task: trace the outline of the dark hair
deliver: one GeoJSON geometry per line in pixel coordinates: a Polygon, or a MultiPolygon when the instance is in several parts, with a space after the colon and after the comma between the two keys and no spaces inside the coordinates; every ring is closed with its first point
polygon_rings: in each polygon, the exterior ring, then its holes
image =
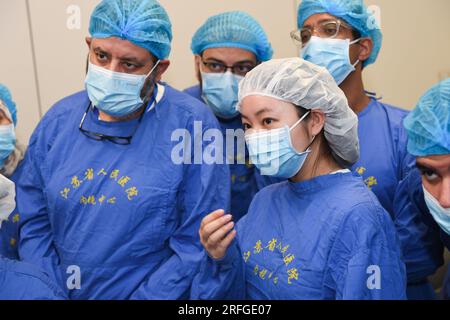
{"type": "Polygon", "coordinates": [[[361,38],[361,33],[358,31],[352,28],[351,31],[352,31],[352,35],[354,38],[354,40],[361,38]]]}
{"type": "MultiPolygon", "coordinates": [[[[296,109],[297,113],[299,117],[300,118],[304,116],[309,110],[300,106],[296,105],[294,105],[296,109]]],[[[308,119],[310,115],[308,115],[306,119],[308,119]]]]}
{"type": "MultiPolygon", "coordinates": [[[[340,164],[338,158],[337,160],[328,142],[325,137],[324,128],[323,128],[321,132],[315,137],[315,139],[311,145],[315,143],[318,143],[318,153],[319,155],[316,160],[313,167],[313,172],[316,172],[319,162],[319,158],[326,157],[330,158],[337,162],[339,164],[340,164]]],[[[309,110],[300,106],[296,105],[295,105],[299,118],[303,117],[309,110]]],[[[308,121],[311,115],[311,112],[305,119],[305,121],[308,121]]]]}

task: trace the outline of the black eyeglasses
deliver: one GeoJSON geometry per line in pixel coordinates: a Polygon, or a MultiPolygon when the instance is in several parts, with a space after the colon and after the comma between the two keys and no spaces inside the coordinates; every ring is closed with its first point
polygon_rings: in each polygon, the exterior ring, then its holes
{"type": "Polygon", "coordinates": [[[136,133],[143,117],[145,113],[145,109],[142,113],[139,118],[138,123],[132,135],[130,136],[123,137],[119,136],[112,136],[86,130],[83,127],[83,125],[90,108],[92,107],[92,104],[90,103],[85,113],[84,114],[80,124],[79,129],[84,135],[91,139],[98,141],[109,141],[115,144],[120,145],[130,145],[133,137],[136,133]]]}
{"type": "Polygon", "coordinates": [[[214,73],[224,73],[228,71],[229,69],[233,72],[232,73],[240,76],[244,76],[249,72],[257,66],[249,63],[242,63],[231,66],[228,66],[222,63],[218,62],[206,61],[202,61],[203,64],[209,72],[214,73]]]}

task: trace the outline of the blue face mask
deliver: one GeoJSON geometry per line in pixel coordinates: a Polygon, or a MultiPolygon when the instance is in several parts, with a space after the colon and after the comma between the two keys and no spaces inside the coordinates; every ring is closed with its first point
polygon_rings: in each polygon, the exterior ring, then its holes
{"type": "Polygon", "coordinates": [[[0,168],[4,167],[5,162],[11,154],[15,148],[16,140],[14,124],[9,124],[11,125],[0,125],[0,168]]]}
{"type": "Polygon", "coordinates": [[[245,137],[251,161],[260,171],[262,175],[270,176],[287,179],[294,177],[302,168],[310,151],[309,146],[305,152],[297,152],[293,146],[291,138],[291,131],[297,127],[311,112],[307,112],[299,121],[290,128],[286,126],[282,128],[254,133],[250,134],[245,137]]]}
{"type": "Polygon", "coordinates": [[[93,105],[110,116],[121,117],[131,114],[136,111],[142,106],[144,102],[141,97],[141,93],[146,80],[151,75],[158,65],[160,61],[159,60],[147,75],[138,75],[114,72],[89,63],[89,68],[85,83],[89,98],[93,105]]]}
{"type": "Polygon", "coordinates": [[[438,200],[436,199],[423,187],[424,194],[426,203],[429,210],[434,219],[438,224],[444,232],[445,231],[450,236],[450,208],[443,208],[440,204],[438,200]]]}
{"type": "Polygon", "coordinates": [[[350,45],[354,44],[360,41],[360,39],[350,42],[349,38],[345,40],[339,39],[330,39],[313,36],[302,50],[301,57],[305,60],[327,69],[333,77],[339,86],[350,74],[356,70],[355,68],[360,61],[359,60],[353,65],[351,64],[349,54],[350,45]]]}
{"type": "Polygon", "coordinates": [[[229,119],[236,117],[239,113],[236,107],[238,102],[238,94],[239,82],[244,78],[229,72],[220,74],[214,73],[209,73],[201,72],[202,80],[202,97],[213,111],[215,115],[222,118],[229,119]]]}

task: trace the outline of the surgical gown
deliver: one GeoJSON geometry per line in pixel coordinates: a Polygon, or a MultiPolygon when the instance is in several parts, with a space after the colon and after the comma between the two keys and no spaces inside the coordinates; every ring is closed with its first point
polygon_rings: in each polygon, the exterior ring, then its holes
{"type": "Polygon", "coordinates": [[[220,128],[215,117],[197,100],[166,85],[158,85],[156,104],[148,105],[142,119],[114,123],[101,121],[97,109],[89,109],[82,128],[90,132],[122,137],[133,136],[130,145],[115,144],[110,141],[97,141],[80,132],[79,125],[90,103],[85,91],[70,96],[57,103],[44,117],[33,134],[24,162],[24,172],[17,183],[18,208],[21,213],[21,225],[19,254],[22,259],[38,265],[48,272],[72,299],[182,299],[188,296],[193,276],[196,272],[202,257],[202,249],[198,236],[200,221],[206,214],[219,208],[229,209],[229,171],[227,165],[205,164],[202,155],[213,145],[202,138],[206,130],[220,128]]]}
{"type": "MultiPolygon", "coordinates": [[[[245,148],[245,159],[242,159],[242,155],[238,155],[238,146],[235,142],[233,149],[226,149],[226,130],[243,130],[242,121],[240,115],[232,119],[226,119],[218,118],[224,138],[224,150],[227,150],[227,155],[232,163],[229,166],[230,170],[231,192],[231,212],[235,221],[237,221],[246,214],[252,200],[258,189],[255,174],[256,168],[251,164],[249,162],[248,152],[246,148],[244,138],[241,142],[245,148]],[[241,163],[237,163],[238,159],[241,163]]],[[[185,90],[185,92],[203,102],[201,87],[198,85],[185,90]]]]}
{"type": "MultiPolygon", "coordinates": [[[[449,265],[442,289],[442,298],[446,300],[450,300],[450,265],[449,265]]],[[[446,246],[447,250],[450,250],[450,235],[441,230],[441,238],[445,246],[446,246]]]]}
{"type": "Polygon", "coordinates": [[[61,300],[66,298],[65,294],[55,285],[47,275],[36,267],[28,263],[10,260],[0,256],[0,300],[61,300]]]}
{"type": "Polygon", "coordinates": [[[205,255],[200,271],[194,281],[192,295],[193,299],[255,299],[260,300],[285,299],[289,300],[352,299],[406,299],[406,279],[405,266],[401,259],[400,246],[393,223],[388,214],[381,206],[375,197],[364,185],[360,177],[355,176],[351,173],[337,173],[298,183],[284,182],[265,188],[256,195],[252,203],[248,214],[237,224],[237,240],[231,245],[223,259],[215,261],[205,255]]]}
{"type": "MultiPolygon", "coordinates": [[[[398,217],[396,217],[396,223],[400,238],[404,238],[403,242],[406,251],[415,251],[415,255],[407,253],[406,257],[423,256],[419,261],[412,261],[412,266],[415,268],[410,268],[411,275],[408,277],[420,279],[422,274],[434,274],[440,266],[444,265],[443,252],[444,245],[450,251],[450,235],[444,232],[434,220],[427,207],[424,197],[421,175],[418,169],[414,169],[408,176],[406,180],[408,193],[406,197],[399,197],[398,201],[407,201],[409,206],[404,206],[406,213],[400,211],[398,217]],[[408,212],[415,212],[414,217],[408,212]]],[[[448,273],[443,286],[443,297],[450,300],[450,271],[448,273]]],[[[408,292],[408,297],[415,294],[419,298],[421,297],[417,288],[412,294],[409,291],[416,289],[411,287],[408,292]]],[[[429,285],[433,298],[435,298],[434,289],[429,285]]],[[[429,299],[428,295],[421,298],[424,299],[429,299]]],[[[407,265],[411,262],[406,260],[407,265]]]]}
{"type": "MultiPolygon", "coordinates": [[[[407,111],[385,104],[372,97],[368,106],[358,114],[359,123],[358,128],[360,147],[360,159],[351,169],[361,176],[368,187],[377,197],[380,203],[384,207],[394,220],[399,219],[396,224],[400,229],[404,257],[407,262],[408,282],[411,286],[408,297],[412,299],[434,299],[434,294],[426,278],[433,274],[440,265],[440,261],[436,256],[435,240],[433,240],[433,230],[427,231],[428,227],[415,218],[419,213],[415,212],[419,208],[409,205],[407,201],[409,189],[408,183],[405,181],[408,174],[415,166],[415,158],[407,152],[407,133],[403,126],[403,120],[408,115],[407,111]]],[[[259,188],[281,181],[279,179],[262,176],[257,172],[256,177],[259,188]]]]}
{"type": "MultiPolygon", "coordinates": [[[[14,260],[18,260],[18,244],[20,213],[15,209],[10,215],[7,221],[3,222],[0,229],[0,256],[10,259],[14,260]]],[[[16,183],[21,171],[22,166],[20,164],[14,173],[9,179],[15,183],[16,183]]]]}
{"type": "Polygon", "coordinates": [[[396,195],[394,203],[397,209],[395,213],[395,224],[402,244],[404,257],[407,268],[408,276],[408,299],[413,300],[428,300],[436,298],[434,290],[426,277],[434,274],[439,267],[443,265],[443,246],[440,235],[441,232],[439,227],[434,221],[428,210],[424,198],[420,173],[418,169],[414,169],[408,175],[402,183],[403,187],[396,195]]]}

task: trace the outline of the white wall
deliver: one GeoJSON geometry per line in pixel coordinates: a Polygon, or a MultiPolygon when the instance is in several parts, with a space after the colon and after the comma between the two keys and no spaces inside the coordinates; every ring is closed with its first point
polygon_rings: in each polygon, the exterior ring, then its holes
{"type": "Polygon", "coordinates": [[[378,5],[381,9],[381,20],[384,38],[382,50],[378,61],[367,69],[366,78],[367,89],[376,91],[382,95],[386,101],[408,109],[414,108],[421,95],[435,83],[446,78],[450,77],[450,0],[432,0],[428,1],[416,0],[371,0],[366,3],[378,5]]]}
{"type": "Polygon", "coordinates": [[[36,85],[34,68],[30,37],[30,33],[25,0],[17,0],[13,1],[5,0],[0,0],[0,44],[0,82],[8,86],[18,107],[18,138],[26,142],[39,120],[38,97],[36,85]]]}
{"type": "MultiPolygon", "coordinates": [[[[98,0],[0,0],[0,40],[2,44],[0,64],[0,82],[10,87],[19,108],[19,137],[26,141],[39,120],[40,108],[43,113],[64,96],[83,89],[83,84],[87,51],[84,39],[87,34],[89,17],[98,0]],[[81,15],[80,29],[71,30],[66,26],[69,15],[66,10],[72,5],[79,7],[81,15]],[[27,15],[27,1],[29,5],[30,20],[27,15]],[[30,28],[34,46],[34,55],[30,34],[30,28]]],[[[450,20],[448,16],[450,9],[450,1],[444,0],[366,0],[367,4],[380,6],[382,26],[385,38],[381,54],[376,64],[368,68],[365,75],[367,89],[382,95],[385,101],[407,108],[412,108],[425,90],[445,76],[450,76],[450,20]]],[[[289,37],[289,32],[296,27],[296,9],[298,0],[160,0],[170,15],[173,25],[174,39],[171,57],[172,64],[164,80],[181,90],[195,83],[193,59],[190,49],[190,40],[196,29],[211,15],[230,10],[243,10],[253,15],[265,28],[274,47],[276,57],[295,56],[297,50],[289,37]]]]}

